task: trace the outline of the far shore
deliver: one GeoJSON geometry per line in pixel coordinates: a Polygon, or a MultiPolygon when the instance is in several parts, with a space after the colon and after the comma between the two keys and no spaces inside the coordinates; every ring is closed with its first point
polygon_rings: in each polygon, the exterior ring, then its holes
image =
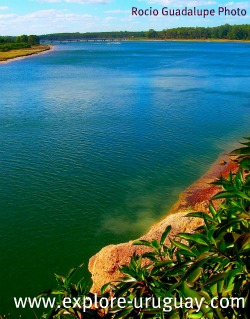
{"type": "Polygon", "coordinates": [[[51,45],[38,45],[30,48],[24,49],[13,50],[5,52],[0,52],[0,64],[3,64],[11,62],[17,60],[23,59],[33,55],[42,54],[49,52],[54,47],[51,45]]]}
{"type": "Polygon", "coordinates": [[[188,42],[214,42],[231,43],[250,43],[250,40],[237,40],[221,39],[166,39],[162,41],[171,41],[188,42]]]}
{"type": "Polygon", "coordinates": [[[173,38],[159,39],[141,38],[137,38],[119,39],[121,38],[109,39],[108,38],[104,40],[95,39],[87,40],[82,39],[64,40],[54,40],[50,42],[55,44],[62,43],[83,42],[91,42],[89,43],[96,42],[106,43],[109,42],[201,42],[208,43],[206,42],[225,43],[250,43],[250,40],[240,40],[220,39],[214,39],[210,38],[204,39],[187,39],[183,38],[177,39],[173,38]]]}
{"type": "MultiPolygon", "coordinates": [[[[172,38],[168,39],[146,39],[140,38],[142,39],[133,39],[121,40],[120,41],[129,42],[129,41],[138,42],[144,41],[147,42],[200,42],[205,43],[209,42],[220,43],[250,43],[250,40],[238,40],[220,39],[176,39],[172,38]]],[[[119,41],[118,39],[114,41],[119,41]]]]}

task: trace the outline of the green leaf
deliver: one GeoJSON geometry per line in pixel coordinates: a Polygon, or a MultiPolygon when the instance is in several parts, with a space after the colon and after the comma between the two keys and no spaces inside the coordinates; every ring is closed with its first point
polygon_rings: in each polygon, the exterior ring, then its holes
{"type": "Polygon", "coordinates": [[[212,258],[214,254],[214,252],[208,251],[209,252],[204,252],[198,256],[197,261],[199,261],[205,259],[212,258]]]}
{"type": "Polygon", "coordinates": [[[151,244],[153,248],[157,249],[157,251],[160,247],[160,246],[157,240],[152,240],[151,244]]]}
{"type": "Polygon", "coordinates": [[[221,239],[223,240],[220,240],[217,244],[217,246],[220,252],[225,252],[227,248],[227,246],[225,240],[221,239]]]}
{"type": "Polygon", "coordinates": [[[146,258],[154,262],[158,262],[158,259],[156,257],[155,252],[147,252],[141,255],[143,256],[141,257],[146,258]]]}
{"type": "Polygon", "coordinates": [[[204,219],[204,216],[206,216],[207,220],[212,221],[213,221],[213,218],[206,213],[202,212],[192,212],[194,213],[189,213],[184,217],[192,217],[204,219]]]}
{"type": "Polygon", "coordinates": [[[206,263],[209,259],[210,258],[204,258],[203,260],[197,261],[192,264],[188,269],[182,279],[183,280],[187,280],[188,277],[195,271],[196,271],[206,263]]]}
{"type": "Polygon", "coordinates": [[[233,269],[232,271],[231,269],[228,273],[227,271],[224,281],[224,289],[227,289],[227,287],[230,283],[230,282],[234,280],[237,275],[243,274],[241,270],[239,269],[233,269]]]}
{"type": "Polygon", "coordinates": [[[110,283],[106,283],[108,284],[104,284],[101,288],[100,292],[102,293],[100,294],[104,294],[109,286],[110,286],[110,283]]]}
{"type": "Polygon", "coordinates": [[[59,284],[64,285],[65,281],[65,277],[55,274],[54,275],[56,279],[59,284]]]}
{"type": "Polygon", "coordinates": [[[243,192],[237,191],[236,190],[236,194],[241,197],[249,201],[250,199],[250,197],[243,192]]]}
{"type": "Polygon", "coordinates": [[[125,308],[127,309],[122,310],[117,314],[114,316],[114,319],[124,318],[133,311],[133,307],[131,306],[129,307],[125,308]]]}
{"type": "Polygon", "coordinates": [[[239,148],[232,151],[232,154],[246,155],[250,155],[250,147],[241,147],[243,148],[239,148]]]}
{"type": "Polygon", "coordinates": [[[174,266],[174,262],[172,261],[167,260],[165,261],[164,261],[156,263],[155,264],[153,268],[155,270],[162,268],[168,266],[166,267],[170,267],[174,266]]]}
{"type": "Polygon", "coordinates": [[[178,313],[176,313],[172,315],[171,316],[169,319],[180,319],[180,317],[178,313]]]}
{"type": "Polygon", "coordinates": [[[241,160],[240,163],[241,168],[248,170],[250,170],[250,158],[245,158],[241,160]]]}
{"type": "Polygon", "coordinates": [[[180,242],[173,240],[172,243],[177,247],[184,250],[190,251],[190,247],[180,242]]]}
{"type": "Polygon", "coordinates": [[[203,271],[202,267],[197,267],[199,268],[194,269],[194,271],[189,274],[186,278],[187,283],[188,282],[192,282],[193,283],[198,280],[201,276],[201,275],[203,272],[203,271]]]}
{"type": "Polygon", "coordinates": [[[122,296],[131,289],[131,287],[135,286],[134,285],[130,283],[125,283],[127,282],[124,283],[123,282],[117,290],[116,289],[115,296],[121,297],[119,296],[122,296]]]}
{"type": "Polygon", "coordinates": [[[236,245],[238,252],[240,252],[246,248],[248,249],[250,244],[250,232],[249,232],[242,234],[236,241],[236,245]]]}
{"type": "Polygon", "coordinates": [[[221,280],[217,282],[217,291],[218,295],[221,295],[223,291],[224,281],[221,280]]]}
{"type": "Polygon", "coordinates": [[[234,218],[234,219],[230,221],[226,224],[219,228],[219,230],[214,233],[214,234],[216,238],[214,239],[219,239],[223,237],[224,236],[226,231],[231,227],[243,221],[239,218],[234,218]]]}
{"type": "Polygon", "coordinates": [[[192,319],[201,318],[203,317],[203,313],[201,312],[196,312],[198,313],[194,312],[192,313],[188,313],[188,318],[192,319]]]}
{"type": "Polygon", "coordinates": [[[56,313],[55,309],[52,309],[47,313],[45,318],[48,319],[53,319],[55,314],[56,314],[56,313]]]}
{"type": "Polygon", "coordinates": [[[215,208],[212,203],[212,201],[210,201],[209,206],[209,210],[211,213],[214,219],[215,219],[216,215],[217,217],[217,212],[215,208]]]}
{"type": "Polygon", "coordinates": [[[226,275],[226,273],[220,273],[222,274],[217,274],[211,277],[204,285],[204,286],[211,285],[212,285],[221,281],[224,280],[224,279],[226,275]]]}
{"type": "Polygon", "coordinates": [[[70,270],[66,278],[69,279],[71,279],[74,274],[79,267],[77,267],[70,269],[70,270]]]}
{"type": "Polygon", "coordinates": [[[223,191],[218,193],[212,197],[212,200],[227,198],[232,198],[237,197],[237,193],[236,195],[235,191],[223,191]]]}
{"type": "Polygon", "coordinates": [[[197,254],[196,254],[190,250],[189,251],[187,250],[180,249],[175,253],[177,254],[185,256],[193,257],[197,257],[197,254]]]}
{"type": "Polygon", "coordinates": [[[181,233],[177,234],[177,237],[179,237],[188,241],[193,241],[199,244],[204,245],[209,245],[209,241],[204,235],[200,234],[190,234],[184,233],[181,233]]]}
{"type": "Polygon", "coordinates": [[[151,243],[149,241],[143,240],[137,240],[133,242],[133,245],[138,245],[147,246],[153,248],[151,243]]]}
{"type": "Polygon", "coordinates": [[[160,245],[163,245],[167,237],[171,230],[171,226],[167,226],[166,230],[164,231],[161,237],[160,241],[160,245]]]}
{"type": "MultiPolygon", "coordinates": [[[[191,297],[194,301],[195,297],[200,303],[202,297],[201,297],[199,293],[191,289],[185,281],[184,281],[181,286],[183,294],[184,294],[185,298],[191,297]]],[[[211,313],[209,308],[206,308],[206,305],[203,303],[201,307],[201,310],[202,312],[205,316],[205,318],[212,319],[214,318],[213,313],[211,313]]]]}

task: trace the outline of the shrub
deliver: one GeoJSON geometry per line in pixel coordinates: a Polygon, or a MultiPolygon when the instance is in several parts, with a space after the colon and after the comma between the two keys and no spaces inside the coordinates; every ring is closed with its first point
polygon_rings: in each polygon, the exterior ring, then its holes
{"type": "Polygon", "coordinates": [[[0,52],[6,52],[12,50],[21,49],[30,48],[31,46],[30,44],[26,43],[7,43],[3,44],[0,44],[0,52]]]}

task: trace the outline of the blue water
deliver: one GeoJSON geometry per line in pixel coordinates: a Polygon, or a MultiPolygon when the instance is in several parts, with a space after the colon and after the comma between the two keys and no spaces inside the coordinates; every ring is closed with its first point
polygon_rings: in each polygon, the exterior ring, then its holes
{"type": "Polygon", "coordinates": [[[53,273],[64,274],[68,269],[85,261],[105,245],[135,238],[144,232],[168,210],[183,189],[202,175],[219,154],[230,149],[243,135],[249,135],[250,103],[250,43],[123,42],[119,45],[103,43],[72,43],[65,45],[56,45],[51,52],[6,64],[0,65],[0,235],[0,315],[9,312],[20,315],[25,312],[14,310],[13,297],[34,296],[41,291],[54,286],[53,273]]]}

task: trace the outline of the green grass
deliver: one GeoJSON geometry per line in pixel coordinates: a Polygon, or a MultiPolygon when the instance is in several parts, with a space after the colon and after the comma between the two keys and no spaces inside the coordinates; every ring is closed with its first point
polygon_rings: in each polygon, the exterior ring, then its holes
{"type": "Polygon", "coordinates": [[[30,48],[18,49],[12,50],[5,52],[0,52],[0,61],[3,62],[13,59],[21,57],[23,57],[39,53],[50,49],[50,46],[48,45],[35,45],[30,48]]]}

